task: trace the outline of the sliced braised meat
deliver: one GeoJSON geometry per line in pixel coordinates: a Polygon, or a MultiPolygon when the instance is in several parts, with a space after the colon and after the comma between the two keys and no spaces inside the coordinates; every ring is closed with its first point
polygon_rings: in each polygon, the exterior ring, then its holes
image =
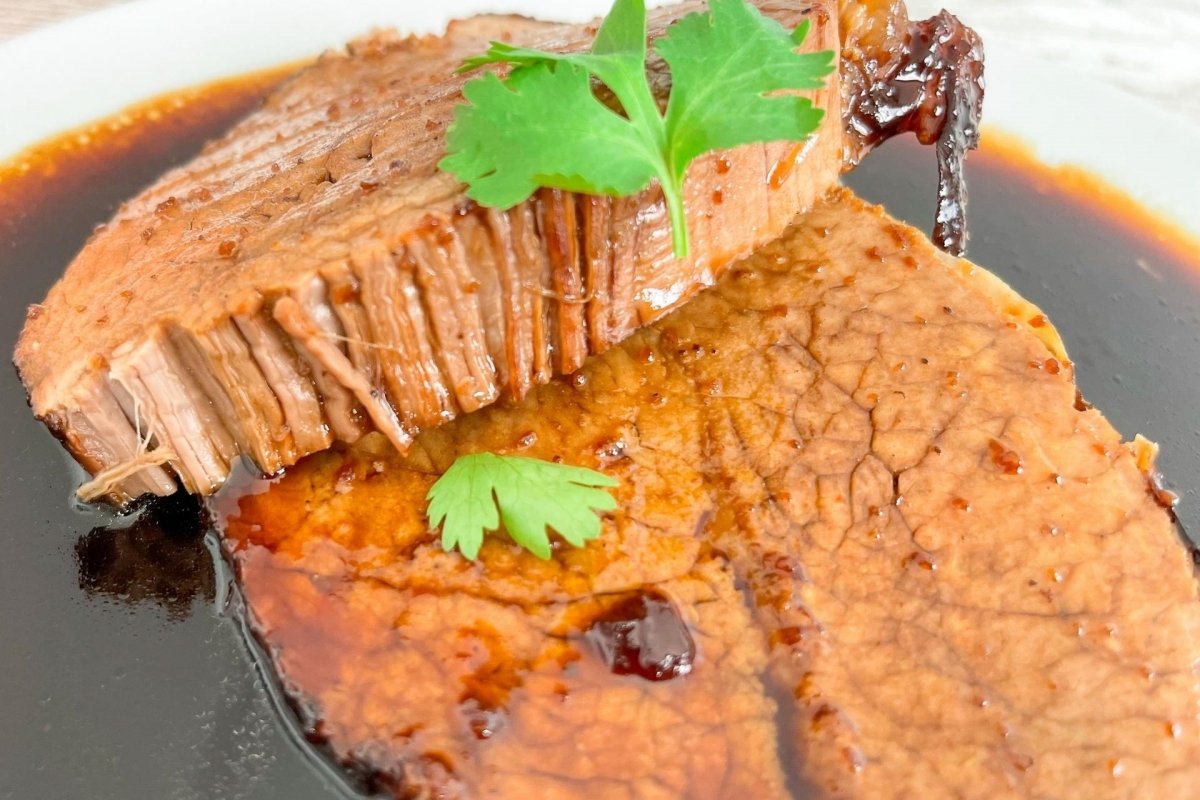
{"type": "MultiPolygon", "coordinates": [[[[844,96],[861,96],[877,80],[893,81],[895,65],[958,45],[950,35],[930,44],[911,35],[900,4],[755,0],[764,12],[788,26],[813,22],[806,48],[836,50],[847,40],[846,85],[835,75],[812,99],[829,113],[810,141],[747,147],[701,158],[689,173],[686,189],[693,257],[674,260],[660,191],[618,200],[546,191],[506,213],[475,208],[452,177],[435,170],[463,81],[453,70],[494,38],[563,51],[587,46],[595,25],[558,25],[510,17],[482,17],[454,23],[444,37],[403,38],[381,34],[327,55],[272,95],[265,107],[127,204],[93,237],[43,304],[31,308],[15,357],[34,410],[96,478],[83,494],[123,499],[144,493],[212,492],[242,455],[270,474],[304,455],[376,430],[403,451],[418,432],[508,396],[518,399],[557,373],[567,373],[708,285],[730,264],[776,236],[835,182],[841,169],[889,132],[939,130],[939,87],[954,81],[931,81],[918,102],[888,114],[914,119],[864,141],[841,111],[844,96]],[[887,36],[858,36],[857,31],[887,30],[887,36]]],[[[702,3],[690,2],[652,12],[651,35],[702,3]]],[[[662,64],[651,64],[660,97],[669,89],[662,64]]]]}
{"type": "Polygon", "coordinates": [[[817,208],[784,238],[731,270],[716,287],[589,363],[569,380],[538,387],[519,404],[486,409],[420,435],[405,457],[374,434],[352,448],[313,456],[273,482],[253,482],[214,500],[255,633],[314,740],[363,779],[400,797],[673,798],[1191,798],[1200,782],[1200,603],[1192,561],[1153,485],[1153,447],[1124,441],[1099,413],[1078,400],[1071,364],[1041,313],[985,271],[937,252],[921,235],[843,193],[817,208]],[[602,537],[580,550],[562,546],[544,563],[499,536],[487,537],[478,564],[443,552],[424,515],[426,490],[458,454],[480,450],[519,453],[602,469],[620,480],[617,511],[605,518],[602,537]]]}

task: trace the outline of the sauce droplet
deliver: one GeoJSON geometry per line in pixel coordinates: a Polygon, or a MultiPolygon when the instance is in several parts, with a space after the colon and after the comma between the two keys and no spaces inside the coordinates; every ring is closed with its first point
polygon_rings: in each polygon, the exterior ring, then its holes
{"type": "Polygon", "coordinates": [[[794,146],[788,154],[773,165],[768,175],[768,184],[772,190],[779,190],[791,175],[804,148],[804,143],[799,143],[794,146]]]}
{"type": "Polygon", "coordinates": [[[1014,451],[1007,448],[997,440],[993,439],[989,443],[989,451],[992,462],[1003,472],[1008,475],[1017,475],[1023,473],[1023,464],[1019,455],[1014,451]]]}
{"type": "Polygon", "coordinates": [[[662,681],[684,676],[691,672],[695,657],[695,645],[678,611],[669,599],[655,592],[645,592],[619,601],[596,618],[586,634],[612,672],[619,675],[636,675],[651,681],[662,681]]]}

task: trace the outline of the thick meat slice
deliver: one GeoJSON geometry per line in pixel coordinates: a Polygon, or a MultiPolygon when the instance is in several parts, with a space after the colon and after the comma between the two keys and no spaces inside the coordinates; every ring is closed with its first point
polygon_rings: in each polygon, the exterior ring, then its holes
{"type": "Polygon", "coordinates": [[[316,455],[277,479],[218,496],[216,506],[254,630],[310,729],[336,759],[404,796],[518,797],[1189,798],[1200,780],[1200,603],[1192,561],[1154,489],[1151,446],[1124,443],[1104,418],[1079,400],[1061,342],[1041,314],[986,271],[940,254],[919,234],[843,193],[690,303],[589,363],[569,380],[540,387],[515,407],[495,406],[423,434],[403,458],[372,435],[352,450],[316,455]],[[499,536],[488,537],[477,564],[442,551],[424,516],[424,492],[459,453],[517,452],[600,468],[621,481],[599,540],[541,562],[499,536]]]}
{"type": "MultiPolygon", "coordinates": [[[[124,497],[186,489],[207,494],[221,484],[240,455],[270,474],[314,451],[377,429],[403,450],[419,431],[578,368],[587,354],[604,350],[714,281],[725,266],[773,238],[834,183],[846,159],[856,160],[868,143],[846,129],[838,75],[811,99],[828,112],[819,131],[804,144],[774,143],[705,156],[690,170],[686,189],[693,257],[674,260],[661,193],[655,188],[621,201],[546,191],[507,213],[474,208],[452,177],[435,170],[464,78],[453,70],[496,38],[562,51],[586,47],[596,29],[505,17],[483,17],[454,23],[444,37],[402,38],[382,34],[351,45],[347,54],[330,54],[272,95],[263,109],[128,203],[94,236],[43,304],[31,308],[15,357],[34,410],[98,480],[86,494],[124,497]]],[[[852,48],[852,82],[870,82],[873,65],[907,63],[908,31],[901,4],[863,3],[853,23],[864,29],[890,21],[889,35],[852,48]]],[[[838,3],[755,0],[764,12],[789,27],[812,21],[806,48],[839,50],[838,3]]],[[[888,113],[901,118],[936,117],[939,131],[951,114],[936,113],[954,76],[935,69],[926,104],[888,113]]],[[[652,12],[651,35],[703,4],[690,2],[652,12]]],[[[651,70],[660,98],[669,90],[661,63],[651,70]]],[[[954,42],[976,42],[955,23],[954,42]]]]}

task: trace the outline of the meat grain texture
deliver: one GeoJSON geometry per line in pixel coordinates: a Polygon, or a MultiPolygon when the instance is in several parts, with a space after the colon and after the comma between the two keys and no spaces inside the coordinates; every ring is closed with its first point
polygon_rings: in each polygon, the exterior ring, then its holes
{"type": "MultiPolygon", "coordinates": [[[[416,432],[578,368],[587,354],[606,348],[714,281],[723,267],[771,239],[837,180],[844,143],[837,76],[810,98],[827,113],[821,128],[806,144],[775,143],[704,156],[694,164],[685,189],[693,256],[675,260],[665,206],[657,188],[619,200],[547,191],[507,212],[474,208],[454,177],[436,169],[465,79],[455,68],[496,39],[552,50],[585,50],[597,26],[557,24],[513,17],[478,17],[453,23],[445,36],[404,38],[384,33],[351,44],[347,53],[330,53],[274,94],[264,108],[124,206],[91,240],[43,304],[32,307],[15,358],[33,407],[91,473],[111,475],[105,486],[117,498],[176,491],[176,477],[189,492],[211,493],[243,453],[269,474],[307,454],[377,429],[403,449],[416,432]]],[[[813,23],[805,49],[839,50],[837,4],[759,1],[762,11],[792,29],[806,19],[813,23]]],[[[650,36],[704,4],[691,1],[651,13],[650,36]]],[[[668,76],[661,62],[652,66],[652,81],[661,100],[668,90],[668,76]]]]}
{"type": "MultiPolygon", "coordinates": [[[[94,477],[80,496],[124,501],[145,493],[213,492],[243,456],[269,475],[313,452],[378,431],[403,451],[418,432],[578,369],[589,354],[600,353],[713,283],[727,266],[777,236],[880,140],[909,130],[938,148],[941,179],[939,229],[962,231],[961,158],[974,143],[982,91],[982,56],[977,37],[948,14],[910,26],[900,0],[754,0],[760,11],[791,29],[810,21],[805,50],[842,52],[842,69],[808,97],[826,116],[809,140],[748,146],[703,156],[690,167],[684,187],[692,257],[675,260],[662,193],[655,185],[635,197],[615,199],[544,190],[507,212],[476,207],[453,177],[436,169],[465,77],[454,73],[465,57],[482,53],[492,38],[562,52],[587,48],[597,25],[562,25],[512,17],[482,17],[453,22],[445,36],[404,38],[382,32],[327,55],[272,94],[262,109],[127,203],[94,235],[43,303],[31,307],[14,357],[34,410],[94,477]]],[[[651,12],[650,37],[704,4],[692,1],[651,12]]],[[[648,76],[661,103],[670,89],[667,67],[652,57],[648,76]]]]}
{"type": "Polygon", "coordinates": [[[983,270],[939,253],[918,233],[843,192],[821,205],[783,238],[732,269],[718,285],[563,381],[540,387],[519,404],[492,407],[421,435],[404,458],[371,436],[352,449],[313,456],[274,482],[253,484],[215,501],[252,624],[315,741],[364,780],[399,797],[676,798],[1191,798],[1200,782],[1200,605],[1192,559],[1152,487],[1152,451],[1143,443],[1126,443],[1098,412],[1080,401],[1061,342],[1041,313],[983,270]],[[601,539],[540,561],[499,536],[487,537],[477,564],[442,551],[423,514],[427,487],[462,452],[516,452],[601,469],[619,479],[619,510],[605,517],[601,539]],[[596,624],[629,605],[666,597],[667,618],[629,615],[646,657],[659,638],[691,667],[657,681],[612,669],[613,627],[596,624]]]}

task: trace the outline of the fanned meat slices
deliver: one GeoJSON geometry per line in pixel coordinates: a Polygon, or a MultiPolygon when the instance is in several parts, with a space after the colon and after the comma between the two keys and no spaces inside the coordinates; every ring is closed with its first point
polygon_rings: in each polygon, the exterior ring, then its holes
{"type": "Polygon", "coordinates": [[[278,479],[215,500],[254,630],[311,734],[337,760],[397,797],[676,798],[1190,798],[1200,782],[1200,602],[1192,559],[1154,489],[1152,447],[1123,441],[1098,411],[1078,402],[1071,364],[1042,314],[987,272],[936,251],[920,234],[845,193],[820,205],[782,239],[731,269],[716,287],[587,364],[573,379],[538,387],[514,407],[494,406],[422,434],[403,458],[374,435],[353,449],[314,456],[278,479]],[[423,513],[425,491],[459,453],[514,452],[600,468],[619,479],[618,510],[605,518],[602,536],[581,549],[561,547],[544,563],[497,535],[486,538],[478,564],[443,552],[423,513]]]}
{"type": "MultiPolygon", "coordinates": [[[[981,56],[973,35],[949,17],[931,47],[944,57],[928,70],[919,101],[885,114],[910,121],[862,139],[862,108],[844,116],[841,105],[886,82],[910,59],[930,56],[929,42],[912,35],[901,3],[755,0],[760,10],[790,28],[812,22],[805,49],[839,51],[847,44],[841,72],[810,97],[827,113],[820,129],[805,144],[775,143],[704,156],[691,167],[685,188],[693,257],[674,260],[661,193],[654,187],[636,197],[616,200],[545,191],[509,212],[475,208],[452,177],[435,170],[464,78],[453,71],[496,38],[549,49],[582,50],[594,35],[595,25],[559,25],[512,17],[483,17],[453,23],[444,37],[406,38],[381,33],[326,56],[278,90],[259,111],[128,203],[90,241],[43,303],[31,309],[14,357],[35,411],[95,477],[83,494],[123,500],[144,493],[211,492],[223,483],[233,462],[248,456],[262,472],[273,473],[304,455],[377,429],[402,450],[418,432],[578,368],[588,354],[601,352],[714,282],[727,266],[775,237],[835,183],[841,170],[886,135],[908,129],[929,135],[961,124],[953,87],[978,84],[981,56]]],[[[650,35],[703,4],[689,2],[651,12],[650,35]]],[[[662,63],[650,65],[660,97],[669,89],[662,63]]]]}

